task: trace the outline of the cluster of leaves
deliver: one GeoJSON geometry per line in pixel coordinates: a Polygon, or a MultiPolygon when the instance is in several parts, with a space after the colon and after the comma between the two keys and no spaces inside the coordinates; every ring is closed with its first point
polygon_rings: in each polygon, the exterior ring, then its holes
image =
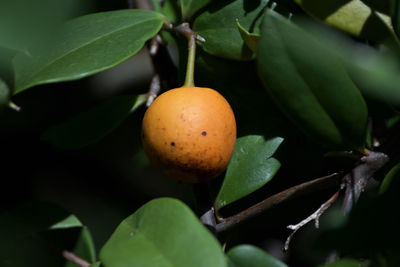
{"type": "MultiPolygon", "coordinates": [[[[399,1],[337,1],[297,0],[295,5],[289,1],[276,5],[267,0],[251,1],[240,0],[226,1],[197,0],[163,1],[152,0],[154,11],[131,9],[89,14],[72,19],[62,24],[51,18],[46,18],[46,25],[51,19],[55,25],[41,32],[43,42],[27,42],[31,33],[43,28],[39,21],[26,31],[16,24],[11,33],[6,29],[0,29],[1,40],[0,105],[5,108],[12,97],[38,85],[80,79],[113,67],[138,53],[149,40],[162,30],[164,24],[190,22],[195,32],[207,40],[198,52],[196,63],[196,84],[217,89],[228,98],[237,116],[239,136],[233,157],[220,185],[215,189],[214,206],[217,212],[260,189],[274,177],[283,163],[274,154],[282,143],[289,143],[287,150],[282,149],[283,159],[289,158],[308,149],[308,145],[296,144],[299,133],[323,151],[336,150],[363,150],[371,145],[371,135],[367,126],[368,116],[382,118],[387,121],[397,119],[400,104],[399,51],[400,14],[399,1]],[[370,101],[391,111],[383,115],[373,110],[368,111],[370,101]],[[321,24],[321,20],[353,37],[349,39],[321,24]],[[295,14],[290,20],[289,10],[295,14]],[[310,15],[319,21],[310,20],[310,15]]],[[[57,239],[57,246],[72,251],[95,266],[117,267],[124,266],[286,266],[256,246],[242,245],[232,248],[226,255],[215,238],[200,222],[190,209],[178,200],[164,198],[150,201],[121,223],[99,253],[101,263],[97,261],[89,232],[73,215],[31,206],[1,215],[3,237],[1,264],[5,266],[24,266],[23,259],[11,251],[27,239],[26,255],[41,253],[41,248],[36,246],[36,239],[57,239]],[[40,215],[45,214],[56,214],[55,219],[40,215]],[[58,243],[68,238],[64,247],[58,243]]],[[[56,147],[64,149],[77,149],[96,142],[111,132],[146,101],[146,95],[120,95],[112,98],[92,109],[48,129],[42,137],[56,147]]],[[[367,251],[344,250],[351,255],[375,258],[381,252],[379,260],[392,263],[393,246],[367,251]]],[[[30,6],[24,1],[4,1],[0,9],[7,13],[14,8],[20,16],[24,16],[30,6]]],[[[44,254],[39,266],[54,266],[60,262],[60,253],[55,257],[44,254]]],[[[344,236],[357,226],[350,220],[342,228],[331,230],[344,236]]],[[[328,266],[360,266],[358,260],[343,260],[328,266]]],[[[167,41],[180,43],[172,35],[162,32],[167,41]]],[[[397,175],[396,168],[386,180],[385,187],[397,175]]],[[[345,246],[339,242],[331,242],[333,250],[345,246]]],[[[389,134],[394,126],[388,125],[384,130],[389,134]]],[[[42,0],[44,6],[49,6],[51,1],[42,0]]],[[[385,205],[387,197],[382,197],[381,205],[385,205]]],[[[19,22],[8,19],[8,25],[19,22]]],[[[186,49],[180,49],[182,59],[186,49]]]]}

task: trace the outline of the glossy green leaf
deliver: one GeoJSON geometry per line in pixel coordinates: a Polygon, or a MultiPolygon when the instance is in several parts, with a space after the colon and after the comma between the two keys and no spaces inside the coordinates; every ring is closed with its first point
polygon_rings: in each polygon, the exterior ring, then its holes
{"type": "MultiPolygon", "coordinates": [[[[0,266],[14,267],[35,266],[47,267],[58,266],[62,266],[65,264],[65,260],[60,253],[54,253],[53,247],[70,251],[91,262],[95,260],[95,252],[92,239],[88,231],[74,215],[60,207],[46,203],[31,203],[0,213],[0,250],[0,266]]],[[[74,266],[68,263],[65,266],[74,266]]]]}
{"type": "Polygon", "coordinates": [[[307,12],[311,15],[324,21],[329,24],[346,32],[366,39],[380,42],[384,42],[384,41],[397,43],[397,41],[392,30],[390,18],[386,15],[378,13],[372,9],[360,0],[351,0],[343,1],[329,0],[325,1],[311,0],[296,0],[297,3],[307,12]]]}
{"type": "Polygon", "coordinates": [[[189,21],[192,16],[198,11],[208,5],[212,0],[179,0],[180,6],[181,4],[181,9],[182,17],[184,21],[189,21]]]}
{"type": "Polygon", "coordinates": [[[82,224],[77,217],[71,214],[67,217],[56,223],[50,226],[49,229],[55,230],[56,229],[63,229],[75,227],[81,227],[82,225],[82,224]]]}
{"type": "Polygon", "coordinates": [[[357,260],[353,259],[341,259],[331,263],[325,264],[318,267],[358,267],[369,266],[361,262],[357,260]]]}
{"type": "Polygon", "coordinates": [[[241,245],[233,248],[229,251],[227,255],[229,259],[230,263],[229,267],[286,267],[287,265],[267,253],[263,250],[257,247],[250,245],[241,245]]]}
{"type": "Polygon", "coordinates": [[[194,22],[193,29],[200,35],[205,38],[206,42],[200,45],[206,52],[216,56],[237,60],[251,60],[253,55],[252,51],[247,47],[242,38],[237,26],[237,20],[242,27],[249,32],[254,33],[258,33],[263,11],[269,1],[268,0],[254,1],[236,0],[234,1],[219,1],[214,3],[204,12],[197,17],[194,22]]]}
{"type": "Polygon", "coordinates": [[[0,110],[5,106],[6,106],[9,101],[9,89],[6,83],[0,78],[0,110]]]}
{"type": "Polygon", "coordinates": [[[56,125],[43,132],[42,139],[48,141],[56,147],[64,149],[77,149],[93,143],[97,142],[116,128],[134,111],[146,101],[146,95],[133,96],[131,95],[126,96],[125,95],[115,97],[96,107],[69,119],[62,123],[56,125]]]}
{"type": "Polygon", "coordinates": [[[367,115],[366,105],[359,91],[350,78],[341,60],[315,38],[280,15],[270,10],[265,13],[258,49],[257,65],[262,81],[285,113],[297,126],[315,142],[332,149],[363,149],[365,142],[367,115]]]}
{"type": "Polygon", "coordinates": [[[219,209],[235,201],[244,197],[260,188],[272,179],[281,166],[280,162],[274,158],[272,156],[284,139],[278,137],[265,141],[264,137],[260,136],[246,136],[237,139],[234,153],[228,166],[224,180],[219,192],[216,198],[215,203],[216,208],[219,209]]]}
{"type": "Polygon", "coordinates": [[[227,266],[222,249],[218,242],[214,237],[200,222],[190,209],[180,201],[174,199],[164,198],[152,200],[143,206],[132,215],[125,219],[117,228],[109,240],[105,244],[100,253],[100,260],[105,267],[121,267],[132,266],[151,267],[155,266],[164,267],[188,267],[213,266],[218,267],[227,266]]]}
{"type": "Polygon", "coordinates": [[[258,40],[260,35],[256,33],[251,33],[246,30],[240,23],[241,22],[237,21],[237,26],[239,30],[241,36],[247,46],[254,52],[256,52],[258,40]]]}
{"type": "Polygon", "coordinates": [[[15,58],[14,63],[16,78],[16,94],[35,85],[46,83],[78,79],[112,67],[131,57],[141,49],[146,41],[154,36],[160,29],[165,17],[160,13],[148,10],[137,10],[131,9],[91,14],[74,19],[66,23],[60,31],[58,39],[48,47],[44,47],[35,51],[31,51],[31,56],[20,54],[15,58]]]}

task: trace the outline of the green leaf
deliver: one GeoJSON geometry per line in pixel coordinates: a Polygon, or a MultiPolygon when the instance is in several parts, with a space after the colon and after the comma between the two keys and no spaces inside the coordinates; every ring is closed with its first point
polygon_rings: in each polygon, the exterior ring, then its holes
{"type": "Polygon", "coordinates": [[[168,21],[175,24],[179,22],[180,15],[179,12],[178,6],[176,1],[172,0],[167,0],[163,1],[157,0],[151,0],[152,5],[154,10],[160,13],[161,13],[168,18],[168,21]]]}
{"type": "Polygon", "coordinates": [[[100,259],[105,267],[119,267],[132,266],[151,267],[155,266],[164,267],[188,267],[213,266],[218,267],[227,266],[222,249],[218,242],[212,235],[200,222],[188,207],[178,200],[166,198],[152,200],[143,206],[132,215],[125,219],[117,228],[109,240],[105,244],[100,253],[100,259]]]}
{"type": "MultiPolygon", "coordinates": [[[[74,254],[83,259],[89,262],[95,262],[96,260],[96,253],[93,240],[88,228],[84,227],[83,227],[80,232],[75,245],[72,251],[74,254]]],[[[67,262],[64,267],[76,267],[76,265],[75,264],[71,262],[67,262]]]]}
{"type": "Polygon", "coordinates": [[[392,26],[399,39],[400,36],[400,1],[398,0],[390,0],[390,10],[392,26]]]}
{"type": "Polygon", "coordinates": [[[209,4],[212,0],[179,0],[179,2],[181,6],[181,11],[183,19],[183,21],[189,21],[190,19],[196,12],[202,8],[203,8],[209,4]]]}
{"type": "MultiPolygon", "coordinates": [[[[0,213],[0,250],[0,266],[14,267],[35,266],[49,267],[56,266],[64,266],[65,260],[60,253],[55,253],[52,248],[57,248],[70,251],[89,261],[95,261],[95,253],[93,241],[88,231],[74,215],[60,207],[46,203],[31,203],[0,213]]],[[[74,266],[67,263],[67,266],[74,266]]]]}
{"type": "Polygon", "coordinates": [[[274,158],[272,156],[284,139],[278,137],[265,141],[262,136],[246,136],[237,139],[234,153],[230,162],[222,185],[215,201],[216,208],[219,209],[235,201],[244,197],[260,188],[272,179],[280,167],[280,162],[274,158]]]}
{"type": "Polygon", "coordinates": [[[31,56],[20,54],[14,59],[14,65],[16,76],[16,94],[32,86],[45,83],[65,81],[77,79],[93,74],[112,67],[127,59],[137,53],[143,46],[146,41],[154,36],[160,29],[165,17],[160,13],[148,10],[135,10],[131,9],[91,14],[74,19],[66,23],[64,27],[60,30],[59,38],[48,47],[31,51],[31,56]]]}
{"type": "Polygon", "coordinates": [[[5,106],[8,104],[9,100],[9,89],[7,84],[0,78],[0,110],[5,106]]]}
{"type": "Polygon", "coordinates": [[[303,9],[311,15],[322,20],[335,27],[353,35],[379,42],[390,42],[397,43],[398,41],[395,36],[391,27],[390,17],[379,13],[373,10],[360,0],[337,1],[335,0],[322,1],[314,0],[295,0],[303,9]]]}
{"type": "Polygon", "coordinates": [[[362,50],[356,47],[355,49],[348,51],[347,64],[350,75],[356,85],[360,88],[361,92],[370,98],[385,103],[399,107],[400,105],[400,75],[399,77],[400,67],[399,58],[397,54],[387,51],[383,53],[372,50],[365,51],[365,53],[360,53],[362,50]]]}
{"type": "Polygon", "coordinates": [[[251,33],[246,30],[240,23],[241,22],[237,21],[237,26],[239,30],[241,36],[247,46],[254,52],[256,53],[258,40],[260,35],[255,33],[251,33]]]}
{"type": "Polygon", "coordinates": [[[287,116],[314,141],[332,149],[363,149],[365,142],[367,115],[367,107],[359,91],[349,77],[343,64],[323,43],[275,12],[270,10],[265,14],[258,46],[258,53],[257,64],[260,76],[265,86],[270,92],[287,116]]]}
{"type": "Polygon", "coordinates": [[[100,267],[101,266],[101,262],[100,261],[98,262],[93,263],[88,267],[100,267]]]}
{"type": "Polygon", "coordinates": [[[254,1],[237,0],[235,1],[220,1],[212,5],[204,12],[197,17],[194,22],[193,29],[200,35],[206,39],[206,42],[199,45],[208,53],[217,56],[235,60],[251,60],[254,55],[244,42],[238,29],[237,20],[246,31],[253,33],[258,33],[263,11],[269,1],[268,0],[254,1]]]}
{"type": "Polygon", "coordinates": [[[341,259],[337,261],[335,261],[335,262],[322,265],[319,267],[357,267],[368,266],[357,260],[353,259],[341,259]]]}
{"type": "Polygon", "coordinates": [[[146,101],[146,95],[130,96],[117,96],[94,108],[69,119],[46,130],[42,135],[42,139],[48,141],[56,147],[64,149],[77,149],[96,142],[98,141],[118,127],[128,116],[146,101]]]}
{"type": "Polygon", "coordinates": [[[386,192],[390,188],[391,184],[395,182],[394,180],[397,179],[399,179],[400,175],[400,163],[398,163],[387,173],[382,182],[379,189],[379,194],[382,194],[386,192]]]}
{"type": "Polygon", "coordinates": [[[82,224],[77,217],[71,214],[67,217],[56,223],[50,226],[49,229],[55,230],[56,229],[63,229],[77,227],[81,227],[82,225],[82,224]]]}
{"type": "Polygon", "coordinates": [[[45,43],[47,39],[50,39],[56,28],[62,24],[66,19],[75,15],[77,11],[81,12],[85,12],[85,1],[73,0],[66,1],[62,0],[37,0],[33,1],[27,0],[2,0],[0,3],[0,47],[6,48],[15,51],[23,52],[29,56],[29,50],[32,45],[41,45],[45,43]]]}
{"type": "Polygon", "coordinates": [[[266,252],[259,248],[251,245],[241,245],[233,248],[229,251],[227,255],[231,263],[232,267],[286,267],[287,265],[275,258],[270,255],[266,252]]]}

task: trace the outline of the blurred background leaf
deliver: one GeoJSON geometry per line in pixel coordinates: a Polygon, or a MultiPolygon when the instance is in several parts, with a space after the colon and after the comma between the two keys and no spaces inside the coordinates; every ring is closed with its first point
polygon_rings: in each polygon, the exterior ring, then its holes
{"type": "Polygon", "coordinates": [[[201,9],[208,5],[212,0],[179,0],[179,2],[181,6],[181,12],[183,20],[184,21],[189,21],[194,14],[201,9]]]}
{"type": "Polygon", "coordinates": [[[9,93],[10,95],[9,89],[6,83],[0,78],[0,111],[8,104],[9,98],[9,93]]]}
{"type": "Polygon", "coordinates": [[[0,3],[0,47],[7,48],[12,50],[22,52],[29,55],[31,47],[45,44],[51,38],[51,34],[66,20],[80,14],[90,7],[90,1],[68,0],[69,1],[58,0],[39,0],[35,1],[23,0],[2,0],[0,3]]]}
{"type": "Polygon", "coordinates": [[[298,127],[315,142],[332,149],[362,149],[364,145],[367,119],[367,107],[358,89],[349,77],[344,65],[335,54],[331,53],[324,43],[319,41],[285,18],[273,11],[267,11],[265,14],[257,54],[258,70],[265,86],[272,95],[284,112],[292,121],[298,127]],[[309,56],[309,50],[313,50],[313,57],[309,56]]]}
{"type": "Polygon", "coordinates": [[[92,238],[89,232],[76,217],[65,210],[53,204],[38,202],[34,202],[0,213],[0,233],[2,237],[0,241],[0,260],[1,266],[13,267],[34,266],[71,266],[62,256],[62,250],[69,250],[84,259],[91,262],[95,260],[95,251],[92,238]]]}
{"type": "Polygon", "coordinates": [[[249,245],[241,245],[233,248],[227,253],[228,258],[230,263],[228,267],[286,267],[287,265],[270,255],[263,250],[257,247],[249,245]]]}
{"type": "Polygon", "coordinates": [[[368,266],[368,264],[364,264],[358,260],[354,259],[341,259],[331,263],[325,264],[318,267],[359,267],[368,266]]]}
{"type": "Polygon", "coordinates": [[[92,109],[78,115],[60,124],[54,126],[46,130],[42,135],[42,139],[48,141],[55,147],[65,149],[77,149],[98,141],[117,127],[127,118],[129,114],[133,112],[146,101],[146,95],[124,95],[122,96],[117,96],[108,100],[104,103],[92,109]]]}

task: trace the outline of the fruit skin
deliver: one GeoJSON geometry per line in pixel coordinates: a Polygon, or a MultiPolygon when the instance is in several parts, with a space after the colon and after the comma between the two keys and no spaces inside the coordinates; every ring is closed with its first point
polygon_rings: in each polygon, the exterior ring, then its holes
{"type": "Polygon", "coordinates": [[[207,181],[213,179],[226,169],[234,150],[236,139],[236,124],[234,114],[229,104],[222,95],[213,89],[198,87],[183,87],[170,90],[158,96],[145,113],[142,125],[142,140],[145,151],[150,161],[169,177],[182,182],[194,183],[207,181]]]}

